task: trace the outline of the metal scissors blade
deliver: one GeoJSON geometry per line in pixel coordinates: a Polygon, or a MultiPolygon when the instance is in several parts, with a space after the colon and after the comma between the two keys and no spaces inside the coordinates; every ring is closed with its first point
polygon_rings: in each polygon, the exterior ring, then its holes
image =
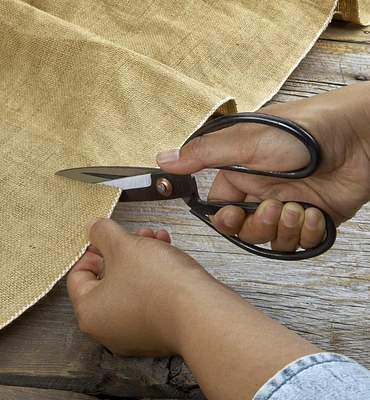
{"type": "Polygon", "coordinates": [[[56,172],[57,175],[63,176],[71,179],[80,181],[88,183],[106,183],[112,180],[128,177],[134,177],[146,174],[150,174],[158,171],[158,168],[132,167],[99,166],[94,167],[83,167],[79,168],[67,169],[56,172]]]}
{"type": "Polygon", "coordinates": [[[196,188],[195,179],[190,175],[180,175],[170,174],[158,168],[124,167],[84,167],[59,171],[55,174],[75,180],[90,183],[116,187],[123,190],[120,201],[150,201],[181,198],[186,199],[192,196],[196,188]]]}

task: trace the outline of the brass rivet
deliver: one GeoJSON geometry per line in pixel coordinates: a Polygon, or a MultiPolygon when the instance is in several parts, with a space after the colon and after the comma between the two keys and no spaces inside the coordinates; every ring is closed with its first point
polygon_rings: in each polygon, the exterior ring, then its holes
{"type": "Polygon", "coordinates": [[[168,180],[164,178],[161,178],[156,181],[156,188],[158,192],[159,193],[164,196],[167,197],[171,195],[173,191],[172,185],[171,184],[168,180]]]}

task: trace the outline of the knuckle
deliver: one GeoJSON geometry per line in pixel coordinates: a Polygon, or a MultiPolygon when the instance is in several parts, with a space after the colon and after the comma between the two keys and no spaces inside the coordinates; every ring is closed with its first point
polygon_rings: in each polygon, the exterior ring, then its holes
{"type": "Polygon", "coordinates": [[[234,143],[234,150],[235,154],[238,154],[240,162],[246,165],[253,166],[261,157],[261,150],[264,150],[266,146],[266,142],[262,140],[263,138],[263,134],[266,130],[266,126],[257,124],[252,124],[248,126],[249,134],[247,138],[248,141],[246,143],[245,135],[245,131],[240,127],[239,135],[243,137],[243,140],[236,140],[234,143]],[[243,143],[243,145],[239,144],[243,143]]]}
{"type": "Polygon", "coordinates": [[[285,241],[295,241],[298,243],[300,240],[300,235],[298,231],[294,229],[286,227],[280,229],[278,234],[279,238],[285,241]]]}
{"type": "Polygon", "coordinates": [[[78,326],[81,332],[85,333],[85,334],[89,335],[89,331],[90,331],[88,326],[86,322],[85,323],[85,319],[78,319],[78,326]]]}
{"type": "Polygon", "coordinates": [[[241,229],[239,234],[239,238],[244,241],[253,244],[261,244],[266,243],[276,238],[276,230],[274,229],[267,230],[260,226],[256,224],[251,224],[251,219],[247,218],[244,223],[241,229]]]}

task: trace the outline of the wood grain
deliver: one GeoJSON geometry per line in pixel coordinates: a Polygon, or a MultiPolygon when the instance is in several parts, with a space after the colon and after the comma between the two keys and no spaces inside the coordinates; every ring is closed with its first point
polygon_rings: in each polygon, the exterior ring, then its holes
{"type": "Polygon", "coordinates": [[[16,400],[20,399],[33,400],[96,400],[98,398],[76,393],[68,391],[62,391],[50,389],[40,389],[20,387],[8,386],[0,386],[0,400],[16,400]]]}
{"type": "Polygon", "coordinates": [[[190,374],[177,357],[163,358],[138,358],[130,357],[126,358],[114,356],[102,346],[79,331],[66,290],[65,279],[62,279],[50,293],[15,322],[0,331],[0,385],[32,387],[47,389],[68,390],[86,394],[134,398],[152,397],[165,398],[184,398],[184,394],[190,399],[202,399],[199,388],[190,374]]]}
{"type": "MultiPolygon", "coordinates": [[[[239,292],[243,297],[280,322],[328,351],[339,352],[350,356],[370,368],[370,349],[368,342],[370,327],[370,269],[369,258],[370,246],[369,205],[365,206],[353,220],[341,226],[336,244],[331,251],[313,260],[289,263],[263,259],[245,253],[228,242],[189,213],[185,204],[180,200],[166,202],[118,204],[112,217],[129,230],[134,231],[142,227],[164,228],[170,231],[174,244],[192,255],[213,275],[239,292]]],[[[44,390],[71,391],[101,398],[164,399],[204,399],[197,384],[180,358],[123,358],[114,356],[79,331],[66,293],[65,280],[61,280],[51,292],[17,320],[0,332],[0,386],[0,399],[32,399],[32,387],[44,390]]],[[[310,96],[370,78],[370,35],[365,28],[341,22],[331,24],[271,102],[286,102],[310,96]]],[[[215,172],[205,171],[197,176],[202,193],[207,193],[215,172]]],[[[62,397],[66,392],[57,393],[54,398],[85,398],[71,393],[69,397],[62,397]]],[[[46,393],[39,390],[39,400],[46,393]]]]}
{"type": "Polygon", "coordinates": [[[334,41],[338,42],[339,41],[351,43],[365,43],[370,44],[370,28],[368,27],[360,26],[350,22],[337,21],[333,21],[323,33],[320,38],[334,41]]]}

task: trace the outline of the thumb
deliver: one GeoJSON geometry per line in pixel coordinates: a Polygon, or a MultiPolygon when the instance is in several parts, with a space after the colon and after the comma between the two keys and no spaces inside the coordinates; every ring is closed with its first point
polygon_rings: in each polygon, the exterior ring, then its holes
{"type": "Polygon", "coordinates": [[[86,227],[87,236],[91,244],[95,246],[101,253],[104,259],[108,262],[115,253],[117,253],[117,249],[122,248],[122,240],[126,243],[132,240],[133,235],[127,231],[114,221],[108,218],[104,218],[102,219],[93,219],[89,221],[86,227]]]}
{"type": "Polygon", "coordinates": [[[122,240],[122,236],[127,236],[128,241],[132,235],[110,219],[94,219],[89,221],[86,227],[87,234],[89,239],[92,244],[78,262],[73,267],[67,276],[67,288],[69,296],[73,305],[76,306],[81,299],[85,294],[99,285],[101,281],[97,277],[103,264],[103,260],[109,260],[114,253],[114,248],[117,248],[122,240]]]}
{"type": "Polygon", "coordinates": [[[295,170],[308,164],[310,156],[304,145],[297,139],[288,133],[276,128],[258,124],[241,123],[203,136],[196,137],[180,149],[161,152],[157,156],[157,163],[163,169],[169,172],[179,174],[187,174],[196,172],[206,168],[219,167],[233,165],[242,165],[254,170],[283,171],[295,170]]]}

